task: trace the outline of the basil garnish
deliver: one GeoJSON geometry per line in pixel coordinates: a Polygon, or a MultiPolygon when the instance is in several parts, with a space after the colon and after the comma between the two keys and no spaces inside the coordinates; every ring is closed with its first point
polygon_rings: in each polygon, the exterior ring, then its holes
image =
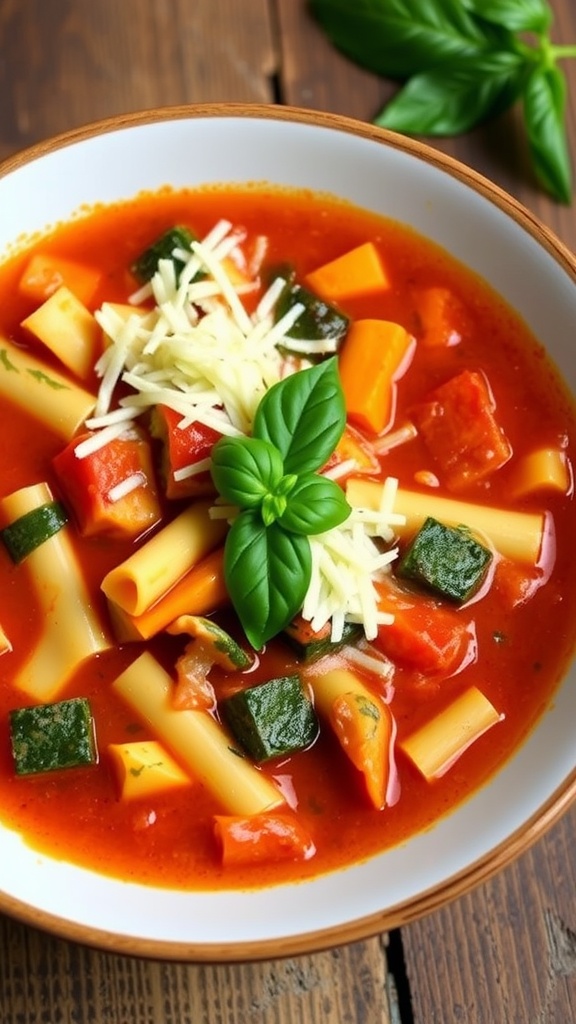
{"type": "Polygon", "coordinates": [[[337,359],[333,358],[285,378],[267,391],[257,409],[251,437],[228,437],[220,439],[212,450],[212,477],[220,496],[240,510],[226,538],[224,568],[228,591],[249,642],[258,650],[290,622],[302,606],[311,578],[311,552],[308,536],[321,533],[339,525],[349,517],[350,508],[340,487],[333,481],[317,473],[333,452],[343,432],[346,420],[345,404],[337,368],[337,359]]]}

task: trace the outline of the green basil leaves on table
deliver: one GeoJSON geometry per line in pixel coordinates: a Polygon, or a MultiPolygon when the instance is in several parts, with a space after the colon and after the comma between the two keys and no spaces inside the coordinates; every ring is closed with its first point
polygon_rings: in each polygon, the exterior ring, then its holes
{"type": "Polygon", "coordinates": [[[572,180],[565,125],[565,76],[558,63],[562,59],[576,56],[576,45],[558,46],[551,41],[552,10],[546,0],[355,0],[309,0],[310,9],[334,45],[355,62],[377,74],[398,80],[404,85],[374,120],[379,125],[399,132],[436,136],[458,135],[503,112],[518,100],[522,101],[529,149],[535,174],[542,187],[560,202],[571,202],[572,180]]]}
{"type": "Polygon", "coordinates": [[[239,509],[226,538],[224,567],[227,589],[249,642],[257,650],[286,626],[301,608],[310,582],[312,562],[309,536],[322,533],[341,524],[350,515],[350,508],[339,485],[318,473],[338,444],[346,423],[345,405],[335,357],[288,376],[267,391],[258,405],[251,437],[223,437],[212,449],[212,478],[222,499],[239,509]]]}

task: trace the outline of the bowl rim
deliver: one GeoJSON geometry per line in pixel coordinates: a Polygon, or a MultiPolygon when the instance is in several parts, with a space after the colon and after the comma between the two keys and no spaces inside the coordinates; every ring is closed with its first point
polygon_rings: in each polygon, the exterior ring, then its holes
{"type": "MultiPolygon", "coordinates": [[[[498,844],[462,870],[446,878],[443,882],[392,906],[341,924],[299,933],[284,938],[258,939],[227,943],[190,942],[137,938],[69,920],[37,908],[0,890],[0,910],[23,923],[66,939],[107,951],[158,959],[216,963],[252,961],[311,953],[371,937],[384,931],[403,926],[454,901],[490,879],[526,851],[550,829],[576,800],[576,767],[528,820],[498,844]]],[[[0,160],[0,178],[61,149],[104,134],[166,121],[223,118],[281,121],[329,129],[376,142],[411,155],[450,175],[495,205],[532,236],[576,283],[576,256],[540,219],[512,195],[471,167],[423,142],[344,115],[298,107],[252,103],[217,102],[149,108],[115,115],[90,122],[39,141],[0,160]]]]}

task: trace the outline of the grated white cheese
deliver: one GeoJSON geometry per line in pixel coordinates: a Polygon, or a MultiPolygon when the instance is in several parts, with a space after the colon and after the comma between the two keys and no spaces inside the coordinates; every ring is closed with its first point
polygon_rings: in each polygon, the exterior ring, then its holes
{"type": "Polygon", "coordinates": [[[108,499],[113,503],[118,501],[127,496],[135,490],[147,483],[146,476],[141,472],[135,472],[111,488],[107,495],[108,499]]]}
{"type": "Polygon", "coordinates": [[[127,427],[132,427],[135,425],[131,422],[121,422],[117,423],[113,423],[97,431],[78,444],[73,451],[76,458],[81,459],[93,454],[108,444],[113,440],[127,434],[127,427]]]}

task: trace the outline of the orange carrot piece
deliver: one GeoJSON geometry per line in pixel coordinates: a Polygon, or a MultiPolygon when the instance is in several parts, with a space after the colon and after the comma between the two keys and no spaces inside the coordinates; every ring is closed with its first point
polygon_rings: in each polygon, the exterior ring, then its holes
{"type": "Polygon", "coordinates": [[[101,272],[93,267],[81,264],[76,261],[61,257],[38,252],[31,257],[19,281],[19,292],[39,304],[48,298],[63,284],[85,305],[89,305],[102,278],[101,272]]]}
{"type": "Polygon", "coordinates": [[[214,821],[215,836],[221,848],[222,862],[225,867],[237,865],[253,865],[284,860],[309,860],[315,853],[315,845],[304,827],[297,818],[288,815],[262,813],[249,816],[216,815],[214,821]]]}
{"type": "Polygon", "coordinates": [[[407,369],[415,347],[414,340],[404,327],[394,322],[374,319],[361,319],[352,323],[342,350],[339,367],[348,416],[363,429],[379,434],[390,423],[393,416],[395,396],[395,383],[407,369]]]}
{"type": "Polygon", "coordinates": [[[199,562],[165,595],[139,616],[130,615],[118,606],[109,603],[110,611],[118,641],[138,641],[148,639],[161,631],[179,616],[185,614],[204,615],[227,604],[229,600],[224,578],[223,561],[223,548],[217,548],[199,562]]]}
{"type": "Polygon", "coordinates": [[[426,348],[439,347],[447,347],[460,343],[461,335],[458,325],[462,312],[453,293],[447,288],[439,286],[431,286],[422,289],[415,294],[415,303],[421,326],[421,334],[418,339],[426,348]]]}
{"type": "Polygon", "coordinates": [[[372,242],[367,242],[307,274],[304,280],[307,287],[325,301],[338,303],[352,299],[388,291],[390,287],[390,282],[378,251],[372,242]]]}
{"type": "Polygon", "coordinates": [[[392,718],[388,707],[381,701],[371,700],[358,693],[351,692],[342,694],[335,698],[329,716],[332,727],[349,759],[363,776],[369,798],[374,807],[379,810],[385,806],[389,772],[389,757],[393,728],[392,718]]]}
{"type": "Polygon", "coordinates": [[[350,469],[346,472],[356,475],[366,475],[377,474],[379,470],[379,462],[371,444],[364,438],[362,434],[349,424],[347,424],[335,450],[323,468],[322,472],[334,472],[339,480],[343,479],[337,471],[340,466],[350,465],[350,469]]]}

